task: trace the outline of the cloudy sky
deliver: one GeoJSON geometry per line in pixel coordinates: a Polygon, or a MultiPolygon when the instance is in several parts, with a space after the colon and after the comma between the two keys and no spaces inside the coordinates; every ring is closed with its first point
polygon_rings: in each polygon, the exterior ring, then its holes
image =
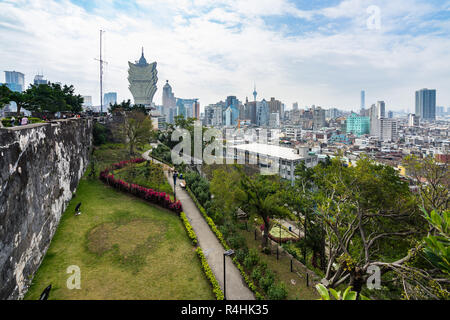
{"type": "Polygon", "coordinates": [[[177,97],[188,98],[199,98],[202,106],[222,100],[228,95],[236,95],[241,100],[251,96],[255,82],[259,98],[277,97],[289,108],[296,100],[301,107],[311,104],[357,110],[360,104],[360,90],[366,90],[366,105],[382,100],[386,101],[388,110],[413,110],[415,90],[426,87],[437,89],[437,105],[450,106],[450,0],[178,0],[0,0],[0,70],[16,70],[25,73],[28,84],[39,71],[49,80],[75,85],[78,94],[92,95],[94,104],[99,105],[99,66],[95,58],[99,58],[99,29],[105,30],[103,55],[108,64],[105,68],[104,91],[117,91],[119,100],[131,98],[127,80],[127,61],[138,61],[143,45],[147,61],[158,63],[158,89],[153,102],[161,104],[164,81],[169,80],[177,97]]]}

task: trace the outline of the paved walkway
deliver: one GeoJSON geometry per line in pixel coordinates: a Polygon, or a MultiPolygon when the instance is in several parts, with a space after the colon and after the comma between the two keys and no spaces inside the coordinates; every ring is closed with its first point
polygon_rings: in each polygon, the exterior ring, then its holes
{"type": "MultiPolygon", "coordinates": [[[[187,192],[178,186],[176,189],[176,198],[182,202],[183,209],[197,236],[199,244],[203,251],[212,270],[223,291],[223,277],[224,273],[223,266],[223,252],[225,251],[223,247],[209,227],[204,218],[187,192]]],[[[255,300],[254,295],[247,286],[240,273],[229,257],[226,257],[226,298],[229,300],[255,300]]],[[[171,186],[173,187],[173,178],[168,176],[168,171],[164,172],[171,186]]],[[[149,150],[142,155],[144,159],[150,160],[149,150]]],[[[152,160],[159,163],[156,159],[152,160]]]]}

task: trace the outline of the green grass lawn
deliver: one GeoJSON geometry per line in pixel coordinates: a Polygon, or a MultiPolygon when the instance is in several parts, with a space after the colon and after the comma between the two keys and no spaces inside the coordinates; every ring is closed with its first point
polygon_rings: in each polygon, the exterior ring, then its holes
{"type": "MultiPolygon", "coordinates": [[[[103,184],[97,179],[87,179],[86,174],[80,182],[77,192],[62,217],[58,228],[45,257],[24,299],[38,299],[42,291],[51,283],[52,287],[49,299],[214,299],[212,289],[203,272],[199,261],[180,219],[176,214],[149,204],[137,198],[119,192],[103,184]],[[70,265],[78,265],[81,270],[81,289],[67,289],[66,282],[70,275],[65,272],[70,265]],[[74,217],[74,207],[82,201],[81,215],[74,217]]],[[[111,148],[108,152],[121,152],[111,148]]]]}
{"type": "MultiPolygon", "coordinates": [[[[259,234],[256,241],[254,239],[254,233],[243,230],[239,230],[239,231],[245,239],[246,244],[249,249],[253,248],[258,250],[261,261],[267,263],[267,267],[275,273],[275,278],[277,281],[281,281],[285,283],[288,294],[287,299],[290,300],[315,300],[319,298],[316,289],[310,285],[308,288],[306,285],[305,278],[301,278],[295,273],[290,272],[290,259],[286,256],[282,256],[278,261],[275,253],[268,255],[260,252],[261,238],[259,234]],[[295,280],[295,285],[291,284],[291,280],[295,280]]],[[[276,252],[276,250],[271,251],[276,252]]]]}

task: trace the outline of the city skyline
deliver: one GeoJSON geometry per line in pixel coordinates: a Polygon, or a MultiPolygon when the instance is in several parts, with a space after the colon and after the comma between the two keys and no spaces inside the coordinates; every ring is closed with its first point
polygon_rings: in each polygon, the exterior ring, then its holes
{"type": "Polygon", "coordinates": [[[202,108],[235,94],[242,102],[247,96],[251,100],[256,80],[259,100],[274,97],[289,106],[298,101],[300,108],[312,105],[359,111],[361,90],[365,91],[366,107],[380,100],[386,101],[386,110],[414,112],[416,91],[425,88],[437,89],[436,104],[447,107],[450,103],[449,81],[450,65],[447,58],[450,50],[448,17],[450,10],[450,2],[434,1],[375,1],[380,10],[381,24],[379,29],[370,29],[366,22],[371,17],[367,10],[373,1],[323,1],[319,4],[309,4],[305,1],[249,1],[245,3],[233,1],[153,1],[151,5],[143,1],[128,2],[70,1],[66,0],[34,1],[0,1],[0,44],[7,49],[0,52],[0,69],[15,70],[25,74],[25,84],[31,83],[37,69],[43,71],[48,79],[74,85],[79,94],[92,96],[94,105],[99,105],[98,61],[98,29],[104,29],[104,59],[109,62],[105,67],[104,92],[115,91],[122,100],[132,99],[127,80],[127,61],[133,61],[144,45],[147,59],[158,63],[159,80],[154,102],[162,105],[162,87],[168,79],[179,97],[198,97],[202,108]],[[40,16],[44,16],[49,23],[43,22],[40,16]]]}

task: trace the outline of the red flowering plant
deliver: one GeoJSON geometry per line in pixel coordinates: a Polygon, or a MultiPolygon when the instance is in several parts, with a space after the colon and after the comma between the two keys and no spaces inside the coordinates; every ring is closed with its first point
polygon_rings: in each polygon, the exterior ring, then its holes
{"type": "Polygon", "coordinates": [[[109,168],[105,170],[100,173],[100,180],[109,185],[113,187],[122,191],[127,192],[145,200],[151,203],[156,204],[175,212],[178,214],[182,211],[182,206],[180,201],[176,201],[171,200],[169,195],[164,192],[161,192],[135,184],[131,184],[127,182],[120,179],[116,179],[113,174],[108,173],[111,170],[118,170],[124,167],[129,164],[135,164],[143,162],[147,160],[140,158],[135,159],[127,160],[119,162],[114,164],[109,168]]]}

